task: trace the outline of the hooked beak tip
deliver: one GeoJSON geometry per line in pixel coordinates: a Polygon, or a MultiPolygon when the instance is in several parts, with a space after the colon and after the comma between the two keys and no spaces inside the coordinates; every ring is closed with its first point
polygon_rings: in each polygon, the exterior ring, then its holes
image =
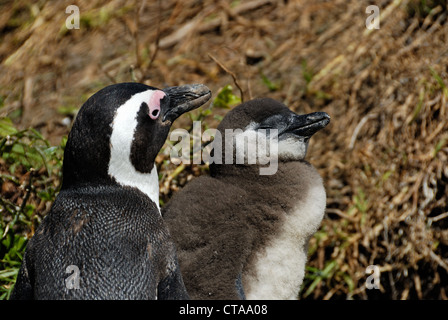
{"type": "Polygon", "coordinates": [[[190,85],[186,85],[174,87],[169,87],[164,89],[165,94],[169,97],[170,104],[163,117],[163,122],[168,121],[172,122],[176,119],[182,114],[195,109],[201,106],[207,102],[211,97],[211,93],[210,89],[206,86],[202,84],[192,84],[190,85]]]}

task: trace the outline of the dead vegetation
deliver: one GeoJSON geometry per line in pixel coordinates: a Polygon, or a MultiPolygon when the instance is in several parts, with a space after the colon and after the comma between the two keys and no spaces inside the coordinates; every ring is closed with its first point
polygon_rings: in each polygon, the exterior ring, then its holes
{"type": "MultiPolygon", "coordinates": [[[[35,127],[55,145],[68,130],[66,118],[73,119],[77,108],[95,91],[113,82],[140,81],[159,87],[189,83],[206,83],[215,94],[227,84],[233,85],[235,94],[246,100],[256,97],[269,96],[282,101],[298,112],[326,111],[333,118],[330,126],[312,139],[308,160],[317,167],[326,182],[328,210],[321,229],[311,241],[308,273],[302,293],[302,299],[447,299],[448,277],[448,44],[447,1],[388,0],[380,1],[349,0],[315,1],[302,0],[198,1],[72,1],[42,1],[10,1],[0,5],[0,76],[1,117],[9,116],[22,128],[35,127]],[[368,30],[365,26],[367,5],[375,4],[381,9],[380,30],[368,30]],[[70,4],[78,5],[81,13],[80,29],[67,30],[65,7],[70,4]],[[366,267],[376,264],[380,270],[380,290],[366,290],[366,267]]],[[[158,158],[161,176],[161,198],[165,201],[191,178],[202,173],[205,167],[196,165],[177,167],[166,162],[168,156],[163,152],[158,158]]],[[[216,127],[216,117],[225,114],[225,109],[213,108],[211,115],[203,116],[198,110],[192,117],[200,117],[210,127],[216,127]]],[[[18,190],[12,181],[2,181],[2,198],[9,189],[18,190]]],[[[46,206],[36,200],[39,215],[44,214],[46,206]]],[[[8,172],[8,165],[2,162],[2,173],[8,172]]],[[[187,118],[177,126],[190,126],[187,118]]]]}

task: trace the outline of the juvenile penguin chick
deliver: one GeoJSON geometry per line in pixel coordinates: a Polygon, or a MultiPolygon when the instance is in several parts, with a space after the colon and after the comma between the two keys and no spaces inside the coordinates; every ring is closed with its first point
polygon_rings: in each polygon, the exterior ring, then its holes
{"type": "Polygon", "coordinates": [[[184,299],[188,297],[179,269],[175,248],[167,228],[161,216],[159,206],[158,181],[155,159],[167,136],[172,122],[183,113],[200,106],[210,98],[210,90],[204,85],[190,85],[168,88],[161,90],[138,83],[121,83],[104,88],[88,99],[79,111],[69,135],[64,154],[62,187],[51,209],[28,244],[11,299],[184,299]]]}
{"type": "Polygon", "coordinates": [[[310,137],[329,123],[330,118],[325,112],[297,115],[284,105],[272,99],[256,99],[240,105],[228,112],[218,127],[221,138],[213,141],[213,162],[210,166],[210,176],[204,175],[193,180],[173,196],[162,211],[177,247],[180,266],[187,289],[192,299],[297,299],[304,275],[308,242],[321,223],[326,205],[326,196],[322,180],[314,167],[304,160],[310,137]],[[243,153],[243,158],[247,160],[250,156],[239,147],[244,140],[258,145],[258,152],[265,150],[259,147],[259,141],[269,141],[273,141],[269,148],[271,161],[278,160],[278,169],[261,175],[259,170],[268,166],[259,153],[255,164],[238,164],[237,159],[243,153]],[[233,163],[226,164],[226,154],[228,159],[233,159],[233,163]],[[234,134],[228,135],[229,130],[234,134]],[[228,156],[229,149],[232,153],[228,156]]]}

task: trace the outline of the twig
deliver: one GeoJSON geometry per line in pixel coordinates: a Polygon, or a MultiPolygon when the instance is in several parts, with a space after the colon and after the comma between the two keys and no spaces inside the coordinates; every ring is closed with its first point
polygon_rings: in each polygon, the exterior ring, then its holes
{"type": "Polygon", "coordinates": [[[157,26],[157,30],[155,42],[155,48],[148,65],[144,73],[144,74],[142,81],[146,76],[147,72],[151,67],[154,61],[159,50],[160,39],[160,35],[161,15],[161,0],[158,0],[158,13],[157,26]]]}
{"type": "Polygon", "coordinates": [[[344,213],[340,210],[335,208],[327,208],[326,211],[326,213],[330,213],[335,214],[343,218],[355,223],[359,221],[359,219],[357,219],[344,213]]]}
{"type": "Polygon", "coordinates": [[[253,98],[251,87],[251,82],[249,78],[247,80],[247,86],[249,98],[249,100],[252,100],[253,98]]]}
{"type": "Polygon", "coordinates": [[[11,214],[14,214],[14,210],[10,208],[16,208],[16,206],[14,204],[7,200],[0,197],[0,203],[6,211],[7,211],[11,214]]]}
{"type": "MultiPolygon", "coordinates": [[[[30,172],[28,183],[26,187],[25,188],[26,193],[24,199],[23,197],[22,203],[20,208],[19,213],[24,213],[24,209],[29,198],[31,194],[32,186],[32,179],[34,175],[35,171],[34,167],[33,169],[32,167],[29,172],[30,172]]],[[[16,218],[18,215],[14,218],[14,223],[16,219],[16,218]]]]}
{"type": "MultiPolygon", "coordinates": [[[[424,175],[425,177],[425,172],[421,172],[418,176],[415,182],[408,192],[406,194],[400,201],[398,204],[402,204],[408,201],[412,196],[416,194],[418,198],[417,193],[423,181],[424,175]]],[[[398,221],[402,221],[409,216],[415,212],[416,208],[413,207],[410,214],[407,210],[398,218],[398,221]]]]}
{"type": "Polygon", "coordinates": [[[359,133],[359,132],[366,122],[370,119],[377,117],[379,115],[376,113],[371,113],[373,114],[369,114],[363,117],[356,127],[354,131],[350,140],[349,149],[353,149],[354,145],[355,142],[359,133]]]}
{"type": "Polygon", "coordinates": [[[30,116],[34,101],[33,100],[33,94],[34,78],[31,76],[27,76],[25,79],[23,88],[22,107],[22,120],[21,118],[22,123],[27,123],[31,118],[31,116],[30,116]]]}
{"type": "Polygon", "coordinates": [[[431,250],[429,252],[431,258],[435,261],[443,268],[447,271],[448,271],[448,264],[441,258],[437,255],[431,250]]]}
{"type": "Polygon", "coordinates": [[[235,8],[233,10],[234,14],[238,15],[249,11],[257,9],[260,7],[275,2],[272,0],[253,0],[255,1],[246,2],[242,3],[235,8]]]}
{"type": "Polygon", "coordinates": [[[26,187],[25,188],[26,193],[24,199],[23,197],[22,203],[19,209],[14,212],[10,210],[7,206],[7,204],[4,200],[0,198],[0,202],[7,211],[14,215],[13,219],[7,224],[4,232],[2,236],[1,235],[2,240],[8,232],[10,228],[14,226],[17,221],[20,214],[23,213],[27,202],[28,201],[31,194],[32,186],[32,179],[35,172],[35,168],[31,168],[28,183],[26,187]]]}
{"type": "Polygon", "coordinates": [[[183,39],[193,30],[194,30],[198,23],[198,19],[193,19],[195,20],[190,21],[181,27],[171,34],[165,37],[159,41],[159,47],[163,49],[171,47],[178,43],[181,39],[183,39]]]}
{"type": "MultiPolygon", "coordinates": [[[[139,38],[138,34],[140,22],[140,9],[144,6],[145,2],[144,0],[142,3],[142,7],[138,9],[135,10],[135,30],[131,30],[131,34],[132,32],[135,40],[135,48],[136,62],[137,68],[140,68],[141,66],[141,57],[139,51],[139,38]]],[[[137,4],[137,2],[135,2],[135,7],[137,4]]]]}
{"type": "Polygon", "coordinates": [[[227,73],[230,74],[237,88],[239,89],[241,97],[241,101],[243,104],[244,100],[244,94],[242,89],[238,82],[235,74],[226,67],[215,57],[212,54],[208,53],[208,56],[217,64],[227,73]]]}
{"type": "Polygon", "coordinates": [[[430,218],[428,219],[430,223],[435,222],[448,217],[448,212],[444,212],[446,213],[443,213],[435,217],[430,218]]]}
{"type": "Polygon", "coordinates": [[[388,274],[388,278],[390,286],[391,286],[391,290],[392,298],[393,300],[397,300],[398,295],[393,277],[392,271],[391,270],[388,274]]]}

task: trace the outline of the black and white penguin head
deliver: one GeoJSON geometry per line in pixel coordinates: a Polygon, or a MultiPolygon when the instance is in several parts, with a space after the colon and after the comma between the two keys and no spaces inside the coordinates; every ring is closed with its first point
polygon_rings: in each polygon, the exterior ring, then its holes
{"type": "MultiPolygon", "coordinates": [[[[307,152],[309,140],[313,134],[326,126],[330,121],[329,115],[324,112],[317,112],[301,115],[296,114],[283,104],[275,100],[269,98],[253,99],[236,107],[228,112],[218,127],[222,141],[220,142],[222,146],[222,163],[229,163],[229,161],[225,161],[226,152],[228,154],[229,149],[233,149],[233,163],[238,164],[238,157],[243,158],[247,162],[251,154],[250,150],[256,150],[255,164],[266,165],[266,154],[280,162],[295,161],[300,161],[304,159],[307,152]],[[226,135],[226,131],[233,131],[232,139],[228,139],[229,135],[226,135]],[[249,144],[244,148],[240,148],[244,143],[249,144]],[[275,139],[270,139],[273,133],[276,135],[275,139]]],[[[217,167],[216,164],[212,164],[212,170],[217,167]]],[[[243,164],[252,164],[250,162],[243,164]]]]}
{"type": "Polygon", "coordinates": [[[162,90],[139,83],[121,83],[109,86],[97,92],[86,101],[79,111],[68,138],[64,155],[63,176],[63,187],[84,184],[106,184],[117,183],[127,186],[136,187],[150,196],[158,204],[158,186],[157,173],[155,167],[155,159],[166,139],[173,121],[186,112],[199,107],[209,99],[211,95],[210,90],[205,86],[200,84],[166,88],[162,90]]]}

